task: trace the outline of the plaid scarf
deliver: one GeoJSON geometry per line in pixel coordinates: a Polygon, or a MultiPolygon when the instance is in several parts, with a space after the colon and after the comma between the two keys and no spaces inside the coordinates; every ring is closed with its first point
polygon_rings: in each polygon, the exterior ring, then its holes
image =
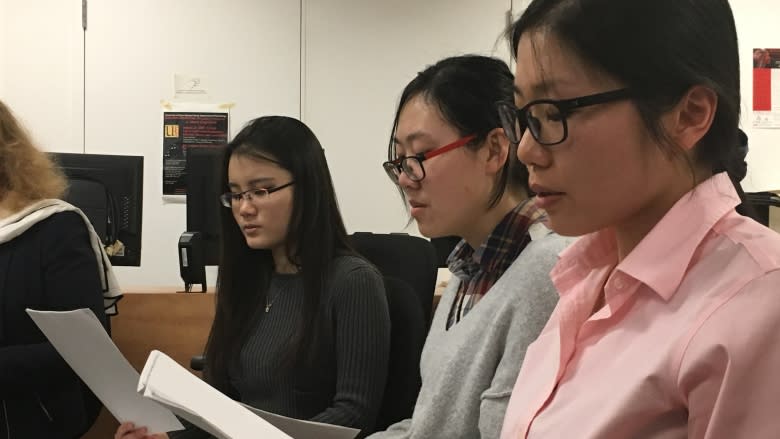
{"type": "Polygon", "coordinates": [[[528,199],[519,204],[502,219],[478,249],[474,250],[464,239],[456,246],[448,258],[448,268],[461,282],[454,302],[449,315],[447,329],[457,323],[469,312],[498,280],[531,240],[528,230],[530,226],[547,218],[544,211],[536,207],[535,203],[528,199]]]}

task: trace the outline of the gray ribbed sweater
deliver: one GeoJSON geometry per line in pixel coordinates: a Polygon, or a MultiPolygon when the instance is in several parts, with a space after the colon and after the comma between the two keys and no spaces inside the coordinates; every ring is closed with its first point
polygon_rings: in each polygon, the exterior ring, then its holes
{"type": "MultiPolygon", "coordinates": [[[[293,316],[303,305],[303,278],[299,275],[274,274],[268,296],[271,306],[268,313],[261,311],[241,352],[239,363],[230,369],[230,381],[242,402],[264,410],[291,417],[363,429],[372,427],[381,403],[386,379],[389,350],[390,324],[382,277],[376,269],[364,260],[353,256],[344,256],[336,259],[331,277],[331,287],[322,295],[324,323],[318,330],[318,353],[311,365],[295,369],[286,369],[280,364],[289,340],[295,329],[293,316]]],[[[209,436],[189,425],[187,431],[171,434],[172,438],[197,438],[209,436]]]]}
{"type": "Polygon", "coordinates": [[[422,386],[412,417],[393,425],[386,431],[371,435],[368,439],[424,439],[441,438],[451,439],[498,438],[507,404],[528,345],[538,336],[557,302],[558,295],[549,278],[549,273],[557,260],[557,255],[571,241],[551,233],[529,243],[513,263],[474,308],[458,323],[447,330],[446,325],[449,312],[453,304],[460,282],[455,276],[443,294],[434,317],[424,348],[421,361],[422,386]]]}

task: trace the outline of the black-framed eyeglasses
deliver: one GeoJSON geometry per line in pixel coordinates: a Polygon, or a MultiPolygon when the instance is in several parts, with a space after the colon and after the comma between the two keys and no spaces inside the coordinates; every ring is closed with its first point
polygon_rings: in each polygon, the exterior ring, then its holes
{"type": "Polygon", "coordinates": [[[519,109],[512,103],[502,102],[497,104],[498,111],[502,126],[510,142],[518,144],[526,130],[529,129],[534,139],[541,145],[550,146],[564,142],[568,136],[567,118],[574,110],[584,107],[612,102],[632,98],[631,89],[624,88],[616,90],[563,100],[543,99],[532,101],[519,109]]]}
{"type": "Polygon", "coordinates": [[[469,135],[451,143],[424,153],[408,156],[403,156],[391,161],[385,161],[382,166],[393,183],[398,184],[401,173],[405,173],[412,181],[418,182],[424,179],[426,175],[422,162],[433,157],[437,156],[465,145],[475,139],[477,135],[469,135]]]}
{"type": "Polygon", "coordinates": [[[220,201],[223,206],[229,208],[234,207],[239,205],[242,199],[250,202],[254,200],[263,200],[268,198],[271,194],[294,184],[296,182],[292,181],[291,182],[278,186],[270,188],[255,188],[240,192],[227,192],[220,195],[220,201]]]}

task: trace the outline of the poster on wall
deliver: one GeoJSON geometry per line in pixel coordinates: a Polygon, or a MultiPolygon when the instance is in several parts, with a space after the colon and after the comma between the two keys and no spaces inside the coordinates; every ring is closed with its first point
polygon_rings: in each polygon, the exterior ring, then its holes
{"type": "Polygon", "coordinates": [[[229,105],[205,104],[163,104],[163,172],[162,176],[163,190],[163,196],[183,199],[187,192],[186,183],[187,172],[186,167],[186,159],[188,151],[194,148],[215,148],[224,146],[228,142],[229,128],[229,105]]]}
{"type": "Polygon", "coordinates": [[[755,48],[753,52],[753,120],[752,127],[757,128],[780,128],[780,49],[755,48]]]}

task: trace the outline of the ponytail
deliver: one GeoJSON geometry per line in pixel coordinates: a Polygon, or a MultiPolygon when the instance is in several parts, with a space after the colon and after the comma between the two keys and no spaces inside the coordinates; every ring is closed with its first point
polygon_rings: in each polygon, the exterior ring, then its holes
{"type": "Polygon", "coordinates": [[[732,149],[732,153],[725,157],[721,164],[714,169],[714,173],[727,172],[741,201],[740,205],[738,205],[736,209],[739,214],[746,216],[758,221],[758,216],[755,207],[748,199],[740,183],[745,177],[747,173],[747,167],[746,156],[748,152],[748,136],[739,128],[738,133],[739,141],[737,147],[732,149]]]}

